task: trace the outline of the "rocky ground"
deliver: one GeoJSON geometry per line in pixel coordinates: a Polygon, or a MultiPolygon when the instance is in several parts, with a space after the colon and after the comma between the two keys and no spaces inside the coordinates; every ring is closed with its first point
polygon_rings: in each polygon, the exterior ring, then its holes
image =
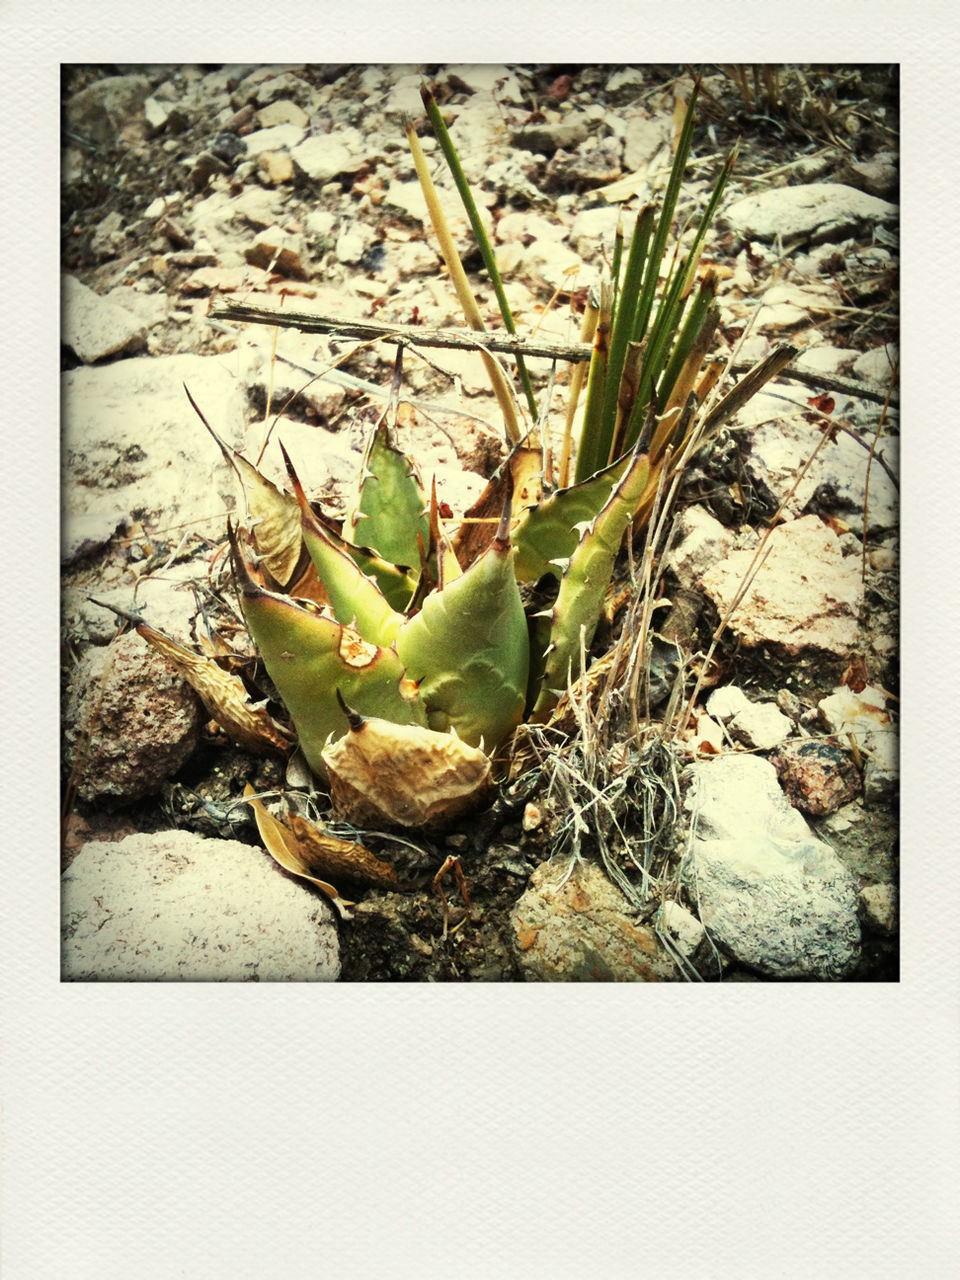
{"type": "MultiPolygon", "coordinates": [[[[223,567],[224,522],[237,503],[234,476],[184,398],[184,383],[219,433],[281,479],[280,437],[295,456],[310,494],[336,516],[389,383],[395,349],[374,343],[329,372],[350,342],[210,318],[218,298],[266,302],[339,316],[442,328],[460,324],[403,136],[404,117],[421,118],[420,76],[429,77],[490,225],[518,330],[573,341],[585,293],[611,251],[619,211],[658,196],[669,169],[670,141],[691,77],[677,67],[73,67],[63,72],[63,416],[64,976],[76,980],[889,980],[897,978],[898,458],[898,90],[893,67],[752,71],[708,69],[680,217],[700,208],[737,137],[741,153],[705,255],[721,273],[722,355],[753,364],[786,338],[801,350],[790,370],[748,403],[714,447],[688,470],[667,555],[664,593],[687,623],[654,643],[655,718],[670,729],[618,770],[574,745],[543,773],[529,772],[480,813],[442,837],[364,832],[364,842],[397,867],[403,892],[343,884],[353,919],[340,919],[316,889],[282,871],[263,850],[241,792],[284,786],[284,760],[250,756],[212,729],[194,692],[167,664],[88,597],[136,611],[176,640],[197,645],[208,621],[246,652],[223,567]],[[678,675],[687,683],[736,595],[769,519],[783,505],[766,561],[722,636],[683,736],[666,698],[678,675]],[[605,844],[596,822],[577,823],[589,768],[598,768],[622,840],[605,844]],[[449,854],[460,856],[469,902],[450,873],[435,892],[432,877],[449,854]]],[[[411,452],[456,514],[469,506],[503,455],[496,408],[475,352],[419,351],[405,360],[411,452]]],[[[435,172],[490,329],[501,325],[465,220],[439,158],[435,172]]],[[[569,375],[558,372],[550,421],[562,422],[569,375]]],[[[551,373],[543,360],[532,364],[540,389],[551,373]]]]}

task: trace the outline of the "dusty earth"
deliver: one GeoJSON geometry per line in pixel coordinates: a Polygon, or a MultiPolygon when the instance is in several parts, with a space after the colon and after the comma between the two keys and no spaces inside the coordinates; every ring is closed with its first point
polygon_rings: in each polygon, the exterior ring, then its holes
{"type": "MultiPolygon", "coordinates": [[[[420,71],[436,83],[438,99],[454,114],[481,91],[451,69],[287,68],[189,68],[65,67],[62,269],[99,293],[124,285],[171,302],[166,318],[148,328],[149,355],[228,352],[244,326],[210,322],[210,301],[235,293],[223,252],[196,244],[183,215],[212,194],[260,190],[283,195],[281,225],[308,250],[287,260],[248,254],[254,231],[236,229],[236,252],[265,273],[259,288],[328,307],[333,292],[350,314],[437,326],[456,322],[429,233],[383,198],[398,172],[407,180],[399,115],[390,108],[390,94],[405,75],[420,71]],[[277,160],[249,159],[244,150],[256,110],[299,95],[325,129],[355,128],[371,143],[352,170],[317,184],[277,160]],[[66,108],[75,95],[109,76],[145,75],[162,106],[151,124],[141,106],[98,132],[79,126],[66,108]],[[285,74],[288,94],[256,97],[257,86],[285,74]],[[173,196],[168,212],[146,214],[150,207],[173,196]]],[[[368,832],[364,843],[397,866],[404,893],[344,883],[340,891],[356,903],[354,920],[340,925],[341,981],[502,981],[527,979],[511,913],[536,869],[556,853],[563,823],[562,799],[532,770],[486,809],[439,838],[417,833],[409,844],[368,832]],[[433,875],[451,853],[461,860],[469,907],[451,870],[442,881],[447,907],[432,885],[433,875]]],[[[691,201],[707,193],[728,150],[738,138],[741,150],[726,202],[788,182],[845,182],[895,202],[898,91],[894,68],[878,66],[839,73],[782,71],[775,90],[712,67],[706,75],[689,191],[691,201]]],[[[720,220],[707,252],[726,273],[723,354],[733,349],[747,313],[775,284],[815,278],[832,289],[832,302],[817,314],[770,318],[766,337],[862,354],[887,350],[898,338],[896,243],[884,261],[856,251],[862,242],[765,244],[746,237],[720,220]]],[[[177,828],[259,844],[249,811],[234,803],[248,780],[260,791],[283,784],[283,762],[254,758],[205,729],[191,758],[151,796],[123,802],[77,797],[77,778],[65,769],[64,866],[89,839],[177,828]]],[[[598,192],[631,171],[620,150],[599,145],[570,162],[555,142],[515,149],[516,171],[489,195],[488,208],[500,228],[516,223],[513,279],[524,326],[559,314],[565,319],[582,299],[583,280],[565,291],[549,257],[527,252],[584,211],[609,207],[598,192]]],[[[737,685],[754,701],[776,701],[789,688],[799,724],[814,732],[817,701],[834,691],[855,661],[893,701],[898,693],[896,528],[869,535],[861,629],[854,655],[742,646],[730,630],[715,653],[717,682],[737,685]]],[[[518,67],[519,95],[492,96],[507,131],[557,125],[572,107],[592,113],[598,143],[624,137],[618,122],[640,103],[651,120],[670,120],[676,91],[690,84],[680,67],[640,67],[618,88],[609,67],[518,67]]],[[[223,539],[215,530],[191,535],[136,521],[64,567],[64,592],[72,599],[142,576],[174,559],[212,564],[223,539]]],[[[779,502],[747,467],[744,434],[730,430],[692,472],[677,507],[700,505],[729,529],[760,528],[779,502]]],[[[867,806],[853,825],[812,818],[864,884],[897,882],[896,793],[867,806]]],[[[439,359],[411,376],[425,403],[463,392],[464,414],[487,422],[488,456],[474,468],[489,473],[500,456],[492,401],[457,364],[439,359]]],[[[301,398],[284,407],[285,419],[341,432],[354,445],[375,410],[349,387],[322,401],[301,398]]],[[[899,973],[896,932],[864,931],[863,958],[852,980],[892,980],[899,973]]],[[[826,485],[811,495],[804,509],[834,522],[839,534],[860,543],[861,523],[826,485]]],[[[393,350],[373,348],[343,367],[346,373],[384,385],[389,379],[393,350]]],[[[687,647],[705,652],[719,617],[715,603],[704,597],[687,647]]],[[[716,958],[699,966],[703,977],[751,980],[749,969],[716,958]]],[[[248,420],[260,422],[270,393],[262,377],[245,389],[248,420]]],[[[487,314],[496,310],[475,255],[466,260],[487,314]]],[[[84,645],[70,634],[64,643],[64,688],[84,645]]],[[[880,412],[876,396],[854,427],[868,439],[880,412]]],[[[626,832],[643,835],[640,810],[626,807],[626,832]]],[[[834,395],[827,371],[808,397],[834,395]]],[[[63,347],[64,371],[83,365],[75,350],[63,347]]],[[[598,655],[616,636],[608,631],[595,642],[598,655]]],[[[600,966],[575,978],[613,976],[600,966]]],[[[336,510],[337,486],[323,497],[336,510]]],[[[597,858],[587,836],[583,858],[597,858]]],[[[269,351],[270,330],[257,335],[269,351]]],[[[665,851],[664,884],[672,883],[665,851]]]]}

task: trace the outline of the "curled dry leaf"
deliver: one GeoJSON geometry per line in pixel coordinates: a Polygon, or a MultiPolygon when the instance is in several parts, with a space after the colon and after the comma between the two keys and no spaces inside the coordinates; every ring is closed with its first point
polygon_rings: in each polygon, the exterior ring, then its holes
{"type": "Polygon", "coordinates": [[[254,813],[259,833],[266,849],[278,864],[291,873],[316,885],[332,903],[343,920],[353,919],[349,908],[352,904],[342,899],[334,886],[314,875],[308,861],[302,853],[299,842],[293,832],[269,813],[261,802],[254,798],[255,793],[253,788],[248,782],[243,793],[254,813]]]}
{"type": "Polygon", "coordinates": [[[400,725],[382,719],[353,716],[349,732],[322,752],[329,774],[331,795],[337,811],[348,820],[359,824],[386,823],[412,828],[442,828],[466,811],[477,806],[492,788],[490,760],[482,751],[465,743],[454,734],[439,732],[414,725],[400,725]]]}
{"type": "Polygon", "coordinates": [[[396,871],[390,863],[378,858],[361,844],[331,836],[300,815],[289,814],[288,823],[306,863],[315,870],[333,878],[344,877],[376,886],[395,889],[398,883],[396,871]]]}
{"type": "Polygon", "coordinates": [[[238,675],[223,670],[214,659],[194,652],[142,622],[135,629],[149,644],[171,662],[196,691],[213,719],[242,746],[256,754],[263,754],[273,751],[288,753],[293,739],[267,712],[265,705],[252,703],[243,682],[238,675]]]}

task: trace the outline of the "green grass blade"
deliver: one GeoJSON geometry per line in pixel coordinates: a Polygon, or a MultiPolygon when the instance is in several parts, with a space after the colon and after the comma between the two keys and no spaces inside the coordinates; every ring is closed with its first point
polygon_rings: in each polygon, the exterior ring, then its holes
{"type": "MultiPolygon", "coordinates": [[[[456,150],[431,90],[425,85],[421,85],[420,95],[469,220],[485,266],[496,295],[505,327],[509,333],[516,334],[516,327],[492,250],[456,150]]],[[[528,371],[522,356],[517,354],[516,363],[532,418],[536,422],[538,418],[538,411],[528,371]]]]}
{"type": "Polygon", "coordinates": [[[692,141],[695,118],[695,105],[699,90],[699,83],[694,86],[687,108],[650,254],[640,298],[640,304],[630,337],[636,341],[645,337],[657,290],[659,271],[665,252],[676,209],[684,173],[692,141]]]}
{"type": "Polygon", "coordinates": [[[653,221],[653,209],[648,204],[638,213],[632,237],[618,305],[612,321],[608,369],[604,387],[604,398],[600,421],[600,436],[596,448],[597,455],[607,461],[616,424],[621,379],[641,288],[653,221]]]}
{"type": "Polygon", "coordinates": [[[610,308],[612,300],[612,285],[605,281],[601,286],[601,305],[588,376],[586,400],[574,481],[579,484],[606,464],[607,456],[601,437],[601,421],[607,377],[610,335],[610,308]]]}

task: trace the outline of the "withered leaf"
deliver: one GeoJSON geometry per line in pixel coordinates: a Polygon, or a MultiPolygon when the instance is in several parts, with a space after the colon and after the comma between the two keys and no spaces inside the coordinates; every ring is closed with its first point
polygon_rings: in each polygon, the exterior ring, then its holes
{"type": "Polygon", "coordinates": [[[334,879],[341,876],[373,885],[389,888],[397,888],[396,870],[387,862],[378,858],[361,844],[331,836],[298,814],[290,814],[288,818],[290,829],[296,837],[306,864],[314,870],[334,879]]]}
{"type": "Polygon", "coordinates": [[[247,782],[243,793],[253,810],[259,833],[266,849],[278,864],[291,873],[316,885],[332,903],[342,918],[348,920],[353,918],[349,908],[351,904],[342,899],[334,886],[312,874],[308,862],[303,856],[298,840],[291,830],[270,814],[259,800],[253,798],[255,794],[254,788],[247,782]]]}
{"type": "Polygon", "coordinates": [[[385,823],[411,828],[440,829],[484,800],[492,788],[490,759],[481,751],[454,736],[413,725],[401,725],[377,718],[369,718],[323,751],[323,759],[329,772],[331,795],[337,812],[359,825],[385,823]]]}
{"type": "Polygon", "coordinates": [[[199,695],[211,717],[243,747],[257,754],[265,754],[272,751],[289,752],[293,739],[268,713],[265,706],[252,703],[240,677],[221,668],[213,658],[196,653],[142,622],[135,629],[147,642],[173,664],[199,695]]]}

